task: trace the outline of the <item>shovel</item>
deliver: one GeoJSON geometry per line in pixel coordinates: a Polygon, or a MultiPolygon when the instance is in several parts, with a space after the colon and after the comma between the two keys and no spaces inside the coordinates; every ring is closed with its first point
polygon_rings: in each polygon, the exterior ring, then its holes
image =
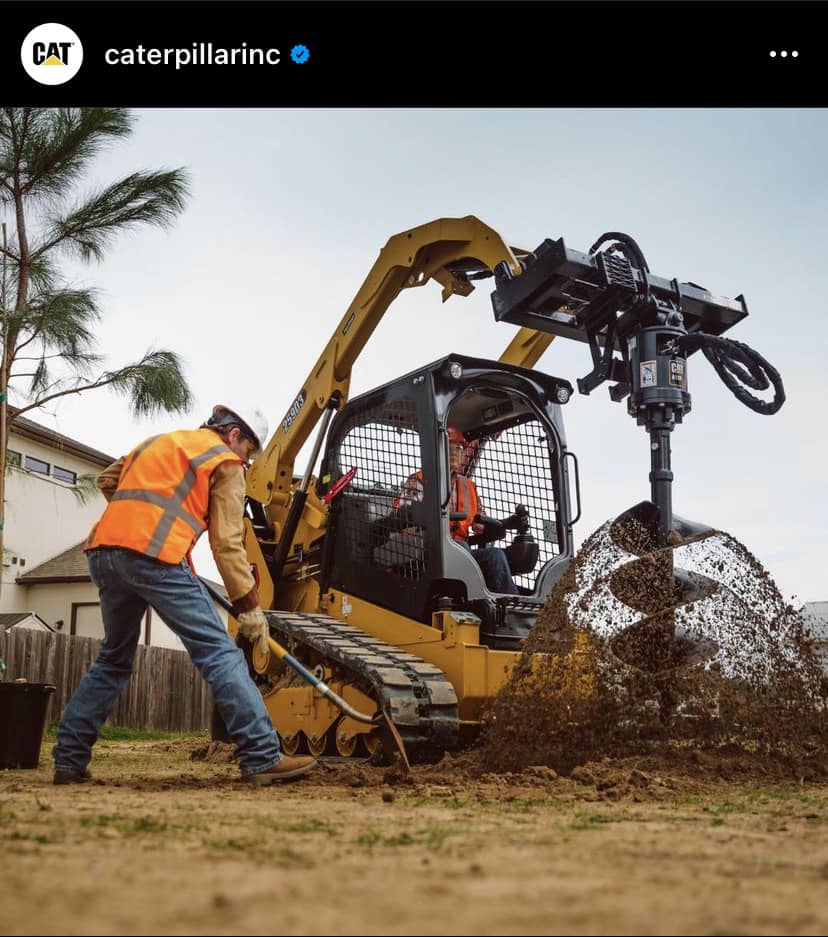
{"type": "MultiPolygon", "coordinates": [[[[324,696],[344,714],[360,723],[379,725],[386,729],[396,748],[406,769],[410,771],[410,766],[403,742],[397,729],[389,715],[382,709],[373,716],[358,711],[306,668],[272,637],[268,636],[269,650],[298,674],[310,685],[324,696]]],[[[231,603],[213,588],[203,577],[198,577],[215,602],[223,608],[229,615],[233,615],[231,603]]]]}

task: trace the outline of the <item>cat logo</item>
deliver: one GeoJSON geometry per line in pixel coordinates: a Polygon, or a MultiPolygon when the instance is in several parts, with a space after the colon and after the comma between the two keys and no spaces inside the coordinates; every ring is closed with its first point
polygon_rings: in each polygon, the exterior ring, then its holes
{"type": "Polygon", "coordinates": [[[69,66],[69,51],[73,43],[69,42],[53,42],[49,43],[41,42],[35,42],[32,47],[33,61],[34,65],[57,66],[69,66]]]}
{"type": "Polygon", "coordinates": [[[71,79],[80,69],[83,59],[83,47],[76,33],[68,27],[55,23],[47,23],[39,26],[29,32],[21,45],[21,63],[28,74],[39,83],[47,85],[55,85],[62,84],[71,79]]]}

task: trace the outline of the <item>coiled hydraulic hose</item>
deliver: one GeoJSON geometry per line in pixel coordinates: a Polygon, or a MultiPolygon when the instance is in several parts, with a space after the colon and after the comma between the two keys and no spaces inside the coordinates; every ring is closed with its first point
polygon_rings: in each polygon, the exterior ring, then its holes
{"type": "Polygon", "coordinates": [[[688,353],[701,349],[725,384],[739,400],[755,412],[766,415],[774,414],[780,409],[786,398],[781,377],[776,369],[756,351],[745,344],[731,339],[700,332],[686,334],[674,340],[671,345],[688,353]],[[746,387],[756,390],[765,390],[772,385],[774,390],[774,398],[769,401],[764,401],[750,393],[746,387]]]}

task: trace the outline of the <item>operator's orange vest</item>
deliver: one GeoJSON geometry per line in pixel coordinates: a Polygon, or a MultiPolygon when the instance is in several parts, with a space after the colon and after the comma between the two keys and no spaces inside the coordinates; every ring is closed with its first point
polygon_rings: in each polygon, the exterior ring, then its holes
{"type": "MultiPolygon", "coordinates": [[[[466,512],[466,519],[461,521],[452,521],[450,525],[450,531],[453,539],[463,541],[468,539],[470,527],[474,524],[474,517],[481,511],[475,483],[464,475],[455,475],[456,490],[456,506],[454,510],[459,513],[466,512]]],[[[393,501],[392,508],[396,510],[403,504],[402,496],[398,496],[393,501]]],[[[422,485],[425,479],[422,470],[418,470],[411,476],[418,479],[422,485]]]]}
{"type": "Polygon", "coordinates": [[[479,501],[475,483],[464,475],[456,475],[456,512],[466,512],[465,520],[451,522],[450,532],[454,540],[464,541],[468,539],[471,526],[474,522],[474,518],[479,512],[479,501]]]}
{"type": "Polygon", "coordinates": [[[210,428],[172,432],[147,439],[136,447],[125,460],[116,491],[100,520],[93,528],[84,546],[87,551],[102,546],[128,548],[170,564],[180,563],[206,528],[209,499],[209,483],[212,472],[221,462],[232,461],[242,465],[241,459],[210,428]]]}

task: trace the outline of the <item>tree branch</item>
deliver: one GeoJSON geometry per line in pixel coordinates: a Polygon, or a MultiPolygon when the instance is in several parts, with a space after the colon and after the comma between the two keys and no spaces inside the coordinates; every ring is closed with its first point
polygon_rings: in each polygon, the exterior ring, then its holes
{"type": "Polygon", "coordinates": [[[102,378],[92,383],[74,388],[69,388],[36,400],[32,403],[17,410],[16,416],[28,411],[42,406],[50,401],[59,397],[75,393],[80,393],[87,390],[94,389],[112,384],[117,381],[117,375],[112,375],[106,378],[102,378]]]}
{"type": "MultiPolygon", "coordinates": [[[[37,339],[42,330],[45,318],[45,316],[41,316],[39,324],[33,328],[33,330],[30,336],[19,344],[15,346],[12,353],[11,360],[13,361],[18,359],[18,352],[37,339]]],[[[38,358],[34,359],[21,359],[24,360],[41,360],[38,358]]]]}
{"type": "Polygon", "coordinates": [[[51,222],[52,232],[47,234],[46,240],[32,249],[31,254],[33,261],[59,245],[75,249],[84,260],[100,259],[109,238],[123,229],[142,224],[168,227],[183,208],[189,190],[187,173],[179,169],[165,172],[142,172],[134,173],[110,185],[62,218],[56,218],[51,222]]]}
{"type": "Polygon", "coordinates": [[[21,356],[15,355],[14,360],[18,361],[21,360],[34,360],[38,361],[43,360],[48,360],[54,358],[64,358],[65,356],[61,353],[56,353],[56,354],[31,357],[27,356],[21,356]]]}

